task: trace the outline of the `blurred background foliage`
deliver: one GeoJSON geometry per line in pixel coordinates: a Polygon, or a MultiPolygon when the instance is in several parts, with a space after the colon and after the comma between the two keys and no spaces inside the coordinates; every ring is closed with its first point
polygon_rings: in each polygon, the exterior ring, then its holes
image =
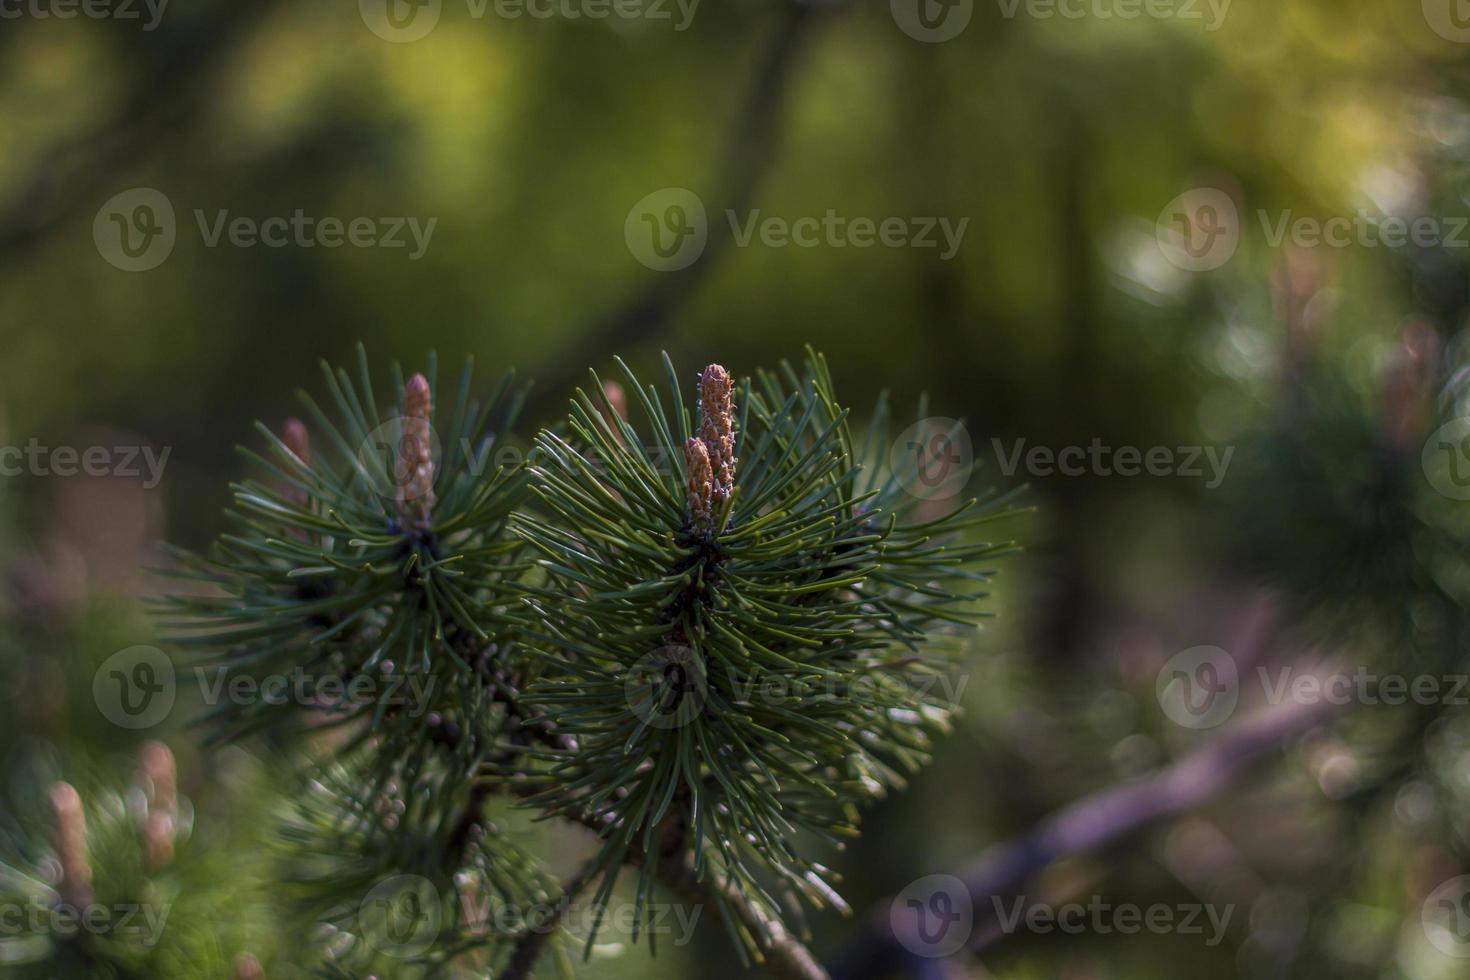
{"type": "MultiPolygon", "coordinates": [[[[537,381],[526,432],[560,414],[571,387],[618,353],[649,374],[666,348],[680,365],[719,361],[741,375],[812,343],[858,410],[888,388],[901,406],[928,391],[936,413],[965,417],[979,468],[971,486],[1009,483],[990,439],[1043,445],[1239,446],[1242,481],[1255,442],[1291,400],[1305,356],[1360,408],[1343,426],[1378,417],[1384,377],[1410,323],[1424,323],[1454,352],[1467,296],[1464,250],[1380,247],[1318,249],[1300,256],[1271,244],[1257,215],[1465,214],[1470,154],[1470,59],[1429,27],[1417,3],[1378,0],[1235,0],[1217,31],[1196,20],[1005,17],[1002,3],[977,2],[969,28],[946,44],[920,44],[897,29],[882,2],[798,5],[774,0],[701,3],[688,31],[664,23],[476,18],[449,1],[438,26],[420,42],[392,44],[371,33],[353,5],[173,1],[153,32],[135,22],[31,17],[0,21],[0,311],[4,311],[3,432],[8,444],[113,445],[123,437],[172,448],[164,481],[9,478],[0,483],[8,584],[0,731],[8,775],[4,796],[18,814],[50,778],[125,784],[141,743],[99,717],[89,700],[94,667],[119,648],[153,639],[137,601],[155,540],[202,547],[219,529],[256,417],[273,425],[296,409],[293,391],[315,386],[320,358],[341,362],[358,339],[376,359],[418,364],[431,346],[451,361],[474,354],[483,372],[512,366],[537,381]],[[950,262],[928,249],[716,248],[685,274],[640,266],[623,241],[624,220],[636,200],[666,186],[691,188],[706,201],[713,238],[729,205],[784,217],[893,215],[969,220],[962,247],[950,262]],[[438,218],[428,253],[415,262],[402,249],[205,247],[193,213],[438,218]],[[1228,190],[1241,210],[1239,251],[1221,270],[1189,274],[1166,262],[1155,241],[1155,220],[1185,189],[1207,183],[1228,190]],[[158,188],[178,211],[179,239],[160,267],[122,273],[99,256],[91,222],[102,203],[120,190],[158,188]]],[[[1205,642],[1233,651],[1264,643],[1283,597],[1261,598],[1260,587],[1302,588],[1333,569],[1283,566],[1337,533],[1279,471],[1206,491],[1200,480],[1069,476],[1032,480],[1038,515],[1021,532],[1031,553],[1002,579],[1005,616],[980,638],[964,697],[969,714],[933,769],[869,816],[868,832],[841,863],[859,910],[922,874],[958,867],[1061,805],[1166,763],[1198,742],[1163,718],[1152,696],[1155,671],[1173,652],[1205,642]]],[[[1467,732],[1452,725],[1417,730],[1408,775],[1359,800],[1367,775],[1389,767],[1379,717],[1294,742],[1284,764],[1130,847],[1052,869],[1062,886],[1142,903],[1211,899],[1241,903],[1227,942],[1211,949],[1188,937],[1016,937],[971,974],[1009,977],[1452,976],[1416,932],[1418,902],[1465,854],[1467,732]]],[[[181,706],[167,736],[198,814],[190,845],[239,883],[240,929],[273,976],[295,958],[285,904],[265,896],[274,815],[253,804],[276,776],[267,752],[207,760],[181,706]]],[[[692,948],[662,950],[656,966],[669,977],[739,973],[713,928],[692,948]]],[[[646,949],[601,948],[588,976],[647,975],[646,949]]],[[[815,923],[819,953],[856,928],[829,916],[815,923]]],[[[1358,644],[1397,650],[1392,626],[1358,644]]]]}

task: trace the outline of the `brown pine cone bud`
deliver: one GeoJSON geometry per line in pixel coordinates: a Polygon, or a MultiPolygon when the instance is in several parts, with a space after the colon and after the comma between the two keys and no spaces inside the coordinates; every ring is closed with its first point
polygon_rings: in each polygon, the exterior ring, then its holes
{"type": "Polygon", "coordinates": [[[238,955],[234,962],[234,980],[264,980],[264,972],[257,958],[247,952],[238,955]]]}
{"type": "Polygon", "coordinates": [[[433,487],[434,473],[430,436],[431,394],[428,382],[422,374],[415,374],[405,383],[404,412],[395,470],[398,509],[405,528],[427,530],[431,523],[431,512],[436,499],[433,487]]]}
{"type": "Polygon", "coordinates": [[[686,498],[691,520],[696,529],[708,531],[711,527],[714,486],[710,457],[705,443],[698,438],[691,438],[686,442],[685,451],[686,475],[686,498]]]}
{"type": "Polygon", "coordinates": [[[282,426],[281,435],[282,441],[288,450],[305,466],[310,466],[311,458],[309,433],[303,422],[293,417],[285,420],[282,426]]]}
{"type": "Polygon", "coordinates": [[[78,908],[84,908],[92,903],[92,870],[89,859],[86,817],[82,801],[77,791],[68,783],[58,782],[51,788],[50,797],[53,814],[54,846],[61,869],[60,894],[65,901],[78,908]]]}
{"type": "Polygon", "coordinates": [[[736,462],[732,391],[733,382],[728,372],[719,364],[711,364],[700,374],[698,405],[699,425],[698,436],[705,443],[713,473],[713,499],[716,510],[723,504],[733,491],[736,462]]]}

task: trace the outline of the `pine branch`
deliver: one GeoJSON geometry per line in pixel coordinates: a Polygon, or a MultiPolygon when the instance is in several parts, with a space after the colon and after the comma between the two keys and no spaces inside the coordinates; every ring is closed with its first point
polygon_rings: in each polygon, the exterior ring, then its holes
{"type": "MultiPolygon", "coordinates": [[[[528,926],[523,936],[516,941],[508,964],[499,976],[499,980],[527,980],[555,930],[556,922],[538,922],[528,926]]],[[[569,903],[575,900],[594,879],[599,869],[597,861],[589,861],[563,885],[561,893],[565,901],[569,903]]]]}

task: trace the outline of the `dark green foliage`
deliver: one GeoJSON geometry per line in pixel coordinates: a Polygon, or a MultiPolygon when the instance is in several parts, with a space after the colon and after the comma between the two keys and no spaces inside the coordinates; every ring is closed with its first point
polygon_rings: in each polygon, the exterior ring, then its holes
{"type": "Polygon", "coordinates": [[[471,401],[467,368],[446,414],[427,409],[434,377],[396,378],[389,408],[380,412],[361,351],[357,378],[326,368],[336,421],[304,395],[318,452],[308,452],[300,425],[253,459],[264,476],[235,486],[234,526],[208,559],[185,557],[187,591],[167,603],[181,642],[236,677],[308,677],[305,697],[223,699],[209,718],[224,740],[269,731],[283,748],[310,731],[315,752],[285,824],[284,878],[336,971],[436,974],[466,965],[485,970],[507,963],[525,929],[466,920],[465,909],[533,909],[563,890],[489,821],[490,801],[501,798],[593,828],[603,839],[597,859],[577,880],[602,876],[593,903],[603,908],[624,865],[636,866],[639,909],[659,875],[686,868],[709,885],[742,945],[758,946],[727,903],[737,901],[778,916],[796,894],[815,906],[843,904],[813,850],[857,835],[860,807],[923,765],[961,690],[955,629],[974,624],[995,560],[1011,547],[971,540],[973,529],[1010,512],[1002,498],[935,508],[909,493],[918,457],[893,472],[885,402],[859,445],[820,356],[745,381],[736,389],[715,365],[700,380],[703,403],[690,410],[667,358],[668,402],[621,367],[642,424],[622,420],[594,375],[602,404],[579,392],[565,428],[540,432],[527,465],[493,467],[521,395],[505,378],[484,408],[471,401]],[[433,943],[403,945],[371,903],[408,880],[414,911],[433,910],[433,943]]]}
{"type": "Polygon", "coordinates": [[[242,704],[224,698],[212,720],[226,737],[239,737],[295,715],[299,722],[370,720],[376,737],[400,737],[410,745],[439,731],[472,732],[487,722],[489,702],[482,677],[514,653],[508,646],[517,597],[518,541],[506,532],[508,516],[522,495],[520,474],[492,464],[525,393],[506,375],[484,406],[470,399],[471,371],[467,363],[448,412],[432,415],[436,495],[430,527],[409,527],[395,504],[394,490],[405,482],[398,443],[406,441],[403,376],[395,369],[392,408],[380,413],[361,349],[357,384],[342,370],[322,369],[340,419],[336,423],[305,393],[315,444],[326,449],[303,461],[263,425],[258,427],[271,446],[267,457],[242,449],[262,470],[262,478],[234,485],[236,508],[227,515],[237,530],[223,536],[209,559],[184,556],[192,591],[169,600],[186,646],[203,649],[235,675],[305,677],[310,697],[273,704],[261,697],[242,704]]]}
{"type": "Polygon", "coordinates": [[[531,487],[547,515],[518,513],[515,530],[540,553],[548,578],[531,599],[534,642],[549,666],[528,694],[575,746],[559,754],[553,787],[535,802],[603,825],[604,899],[622,863],[642,855],[638,895],[645,901],[656,861],[691,851],[699,874],[734,884],[748,900],[778,910],[778,892],[800,894],[816,905],[842,903],[810,853],[809,838],[835,845],[857,833],[858,805],[920,766],[952,709],[934,675],[959,669],[931,639],[935,628],[971,622],[991,570],[978,566],[1009,547],[965,542],[957,534],[1007,512],[1001,499],[927,519],[913,517],[918,502],[887,467],[886,410],[857,447],[822,358],[812,354],[801,374],[788,365],[744,383],[735,394],[738,467],[733,496],[709,530],[691,519],[684,445],[702,421],[690,413],[667,358],[668,401],[621,368],[642,418],[636,427],[579,391],[565,435],[540,433],[531,487]]]}

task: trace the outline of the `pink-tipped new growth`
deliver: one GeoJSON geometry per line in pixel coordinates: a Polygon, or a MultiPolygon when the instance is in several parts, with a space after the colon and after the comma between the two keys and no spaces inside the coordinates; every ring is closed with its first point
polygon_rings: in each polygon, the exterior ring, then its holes
{"type": "Polygon", "coordinates": [[[286,419],[282,426],[281,437],[283,444],[302,465],[309,467],[311,459],[309,433],[304,423],[298,419],[293,417],[286,419]]]}
{"type": "Polygon", "coordinates": [[[78,908],[89,906],[92,901],[92,874],[87,841],[87,823],[82,801],[76,789],[66,782],[58,782],[51,788],[50,797],[53,815],[53,842],[61,871],[59,891],[65,901],[78,908]]]}
{"type": "Polygon", "coordinates": [[[148,867],[155,870],[169,863],[173,857],[178,805],[177,790],[177,768],[174,755],[165,743],[153,741],[145,744],[140,751],[140,761],[147,780],[148,812],[144,829],[145,856],[148,867]]]}
{"type": "Polygon", "coordinates": [[[714,480],[710,457],[704,441],[691,437],[685,444],[686,498],[692,523],[697,530],[708,531],[712,527],[714,480]]]}
{"type": "Polygon", "coordinates": [[[416,530],[427,530],[431,523],[431,513],[435,500],[433,485],[434,472],[431,454],[430,421],[432,404],[429,384],[423,374],[415,374],[405,383],[404,414],[396,464],[398,511],[405,527],[416,530]]]}

